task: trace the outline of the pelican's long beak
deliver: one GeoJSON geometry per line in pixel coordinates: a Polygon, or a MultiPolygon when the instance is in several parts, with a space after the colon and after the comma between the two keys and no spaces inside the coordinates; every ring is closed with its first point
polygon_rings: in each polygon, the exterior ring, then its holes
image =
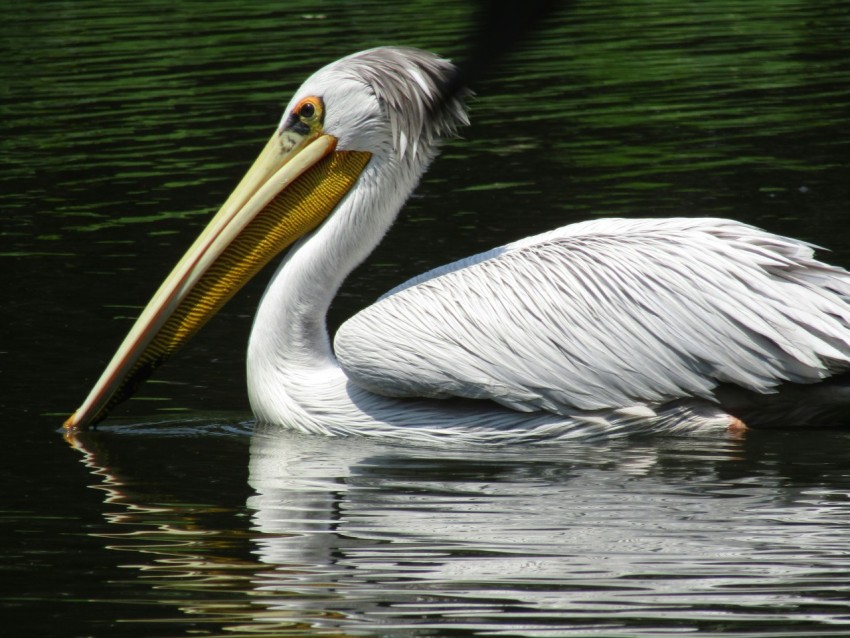
{"type": "Polygon", "coordinates": [[[63,425],[69,430],[83,429],[102,420],[113,406],[131,396],[152,371],[182,345],[255,274],[274,257],[296,240],[317,227],[333,210],[351,188],[371,157],[371,153],[336,150],[336,138],[318,131],[302,136],[290,130],[279,130],[269,141],[251,168],[222,207],[167,278],[145,308],[83,404],[63,425]]]}

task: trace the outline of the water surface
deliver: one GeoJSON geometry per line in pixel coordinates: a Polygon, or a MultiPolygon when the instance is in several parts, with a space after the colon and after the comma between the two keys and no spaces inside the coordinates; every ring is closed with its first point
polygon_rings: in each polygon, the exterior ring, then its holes
{"type": "MultiPolygon", "coordinates": [[[[472,29],[470,7],[451,2],[376,3],[146,2],[5,3],[0,10],[1,217],[0,248],[2,398],[9,440],[3,467],[3,619],[21,635],[384,635],[661,636],[692,633],[729,636],[850,635],[849,435],[840,431],[751,433],[740,439],[642,439],[552,448],[487,450],[396,446],[252,431],[244,381],[244,351],[251,318],[265,282],[261,276],[102,429],[75,440],[76,452],[57,433],[58,424],[83,398],[141,307],[262,146],[294,89],[314,69],[349,52],[381,44],[407,44],[458,56],[472,29]]],[[[515,54],[477,87],[470,128],[446,148],[380,249],[347,283],[333,309],[333,324],[423,269],[539,231],[596,216],[727,215],[831,248],[829,260],[849,267],[850,11],[843,2],[661,2],[586,3],[551,19],[529,47],[515,54]]]]}

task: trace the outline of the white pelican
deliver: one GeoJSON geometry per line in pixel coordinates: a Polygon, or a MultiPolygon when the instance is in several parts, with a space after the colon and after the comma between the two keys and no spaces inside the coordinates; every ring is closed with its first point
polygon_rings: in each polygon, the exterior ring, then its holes
{"type": "Polygon", "coordinates": [[[399,286],[342,325],[332,348],[325,326],[326,310],[344,279],[378,244],[445,139],[468,120],[461,97],[445,95],[455,67],[431,53],[407,48],[377,48],[348,56],[319,70],[298,89],[270,140],[240,184],[153,297],[82,406],[65,423],[71,431],[97,422],[180,345],[265,263],[294,242],[259,304],[248,347],[247,373],[250,402],[257,420],[307,432],[334,435],[364,434],[418,440],[525,441],[628,432],[643,429],[687,431],[740,425],[748,400],[793,385],[819,382],[850,366],[850,272],[815,260],[811,245],[732,221],[719,219],[601,219],[567,226],[436,269],[399,286]]]}

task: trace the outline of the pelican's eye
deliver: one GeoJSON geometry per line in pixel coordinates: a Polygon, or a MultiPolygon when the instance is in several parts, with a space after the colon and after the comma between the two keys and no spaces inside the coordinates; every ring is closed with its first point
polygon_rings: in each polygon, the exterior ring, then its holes
{"type": "Polygon", "coordinates": [[[314,104],[310,102],[307,102],[300,106],[298,111],[299,115],[302,119],[309,119],[313,117],[315,113],[316,109],[314,104]]]}
{"type": "MultiPolygon", "coordinates": [[[[323,124],[324,108],[322,99],[318,97],[307,97],[298,102],[289,114],[284,123],[283,127],[282,136],[291,133],[301,137],[316,135],[321,133],[323,124]]],[[[288,148],[296,143],[293,139],[283,146],[288,148]]]]}
{"type": "Polygon", "coordinates": [[[302,100],[294,109],[294,113],[300,120],[306,124],[311,125],[317,122],[321,122],[323,111],[323,105],[321,99],[316,97],[309,97],[302,100]]]}

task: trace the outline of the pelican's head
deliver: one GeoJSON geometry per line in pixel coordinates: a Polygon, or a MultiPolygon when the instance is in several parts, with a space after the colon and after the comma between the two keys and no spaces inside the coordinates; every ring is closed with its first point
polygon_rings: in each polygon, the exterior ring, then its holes
{"type": "Polygon", "coordinates": [[[427,162],[435,155],[440,140],[453,134],[458,125],[468,124],[465,107],[459,96],[449,94],[457,71],[451,63],[429,52],[410,48],[381,47],[357,53],[339,60],[317,71],[298,90],[287,107],[278,132],[296,129],[304,133],[313,121],[320,125],[324,133],[337,139],[337,150],[368,152],[380,159],[395,162],[427,162]],[[302,115],[302,109],[306,111],[307,121],[302,115]]]}
{"type": "Polygon", "coordinates": [[[326,66],[314,74],[300,87],[284,112],[279,126],[240,183],[152,298],[81,407],[64,424],[70,430],[81,429],[101,421],[115,404],[131,396],[151,372],[189,339],[226,301],[269,261],[296,240],[319,227],[357,183],[369,163],[420,175],[435,155],[440,141],[468,122],[461,95],[455,94],[456,71],[452,64],[434,55],[417,49],[386,47],[359,52],[326,66]]]}

